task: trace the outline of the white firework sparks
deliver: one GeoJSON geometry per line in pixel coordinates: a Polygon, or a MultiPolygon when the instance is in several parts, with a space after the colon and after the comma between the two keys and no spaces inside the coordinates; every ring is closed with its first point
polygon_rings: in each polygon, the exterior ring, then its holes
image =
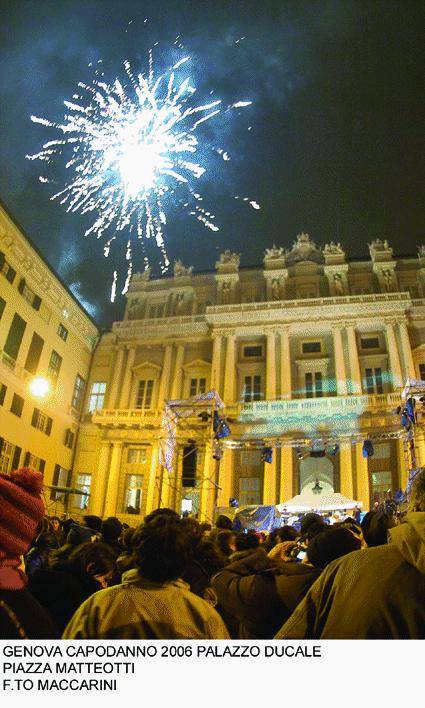
{"type": "MultiPolygon", "coordinates": [[[[111,84],[97,77],[90,84],[78,83],[80,92],[64,103],[67,111],[61,124],[31,115],[31,121],[58,130],[62,136],[45,143],[41,151],[26,158],[50,164],[57,158],[64,159],[73,177],[50,199],[59,199],[69,212],[93,213],[97,216],[85,235],[93,234],[105,240],[104,255],[108,256],[111,244],[119,232],[125,232],[127,275],[123,293],[128,287],[133,267],[131,237],[137,237],[143,246],[143,240],[154,238],[160,251],[160,265],[163,273],[168,269],[169,263],[164,238],[168,209],[171,203],[180,205],[209,229],[216,231],[215,215],[199,203],[204,200],[195,187],[196,181],[207,171],[204,149],[202,162],[199,157],[202,152],[196,131],[201,124],[214,118],[224,111],[248,107],[252,101],[237,101],[225,107],[220,99],[198,104],[194,99],[195,90],[187,76],[180,80],[178,70],[186,69],[191,56],[184,56],[163,74],[155,78],[151,51],[148,74],[134,74],[128,61],[124,62],[126,78],[125,83],[116,78],[111,84]]],[[[117,285],[117,273],[115,271],[111,296],[114,300],[117,285]]],[[[224,160],[230,160],[229,154],[220,148],[224,160]]],[[[42,175],[40,181],[51,181],[42,175]]]]}

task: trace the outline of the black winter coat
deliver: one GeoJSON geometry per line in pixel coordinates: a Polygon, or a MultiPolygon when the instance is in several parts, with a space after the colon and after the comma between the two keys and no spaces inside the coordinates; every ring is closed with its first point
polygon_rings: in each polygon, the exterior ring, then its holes
{"type": "Polygon", "coordinates": [[[27,589],[19,590],[6,590],[0,589],[0,639],[55,639],[60,636],[49,615],[46,611],[36,600],[27,589]]]}
{"type": "Polygon", "coordinates": [[[306,594],[312,584],[319,576],[321,571],[308,565],[294,562],[285,563],[273,561],[260,549],[255,551],[250,555],[232,563],[221,570],[212,578],[212,586],[217,594],[220,606],[239,621],[239,637],[247,639],[268,639],[274,637],[278,628],[285,622],[306,594]]]}

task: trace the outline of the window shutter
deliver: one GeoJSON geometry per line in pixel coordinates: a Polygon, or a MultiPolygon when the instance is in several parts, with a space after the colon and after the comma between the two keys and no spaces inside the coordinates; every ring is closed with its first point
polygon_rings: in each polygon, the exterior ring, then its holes
{"type": "Polygon", "coordinates": [[[21,447],[15,446],[15,448],[12,463],[12,470],[14,471],[20,468],[19,467],[19,466],[22,449],[21,447]]]}
{"type": "Polygon", "coordinates": [[[25,454],[24,461],[24,467],[27,467],[29,463],[30,453],[28,450],[25,454]]]}
{"type": "Polygon", "coordinates": [[[19,283],[18,288],[18,290],[21,295],[23,294],[26,283],[24,278],[22,278],[19,283]]]}
{"type": "Polygon", "coordinates": [[[41,299],[39,296],[35,295],[34,297],[33,304],[33,308],[38,311],[40,309],[41,303],[41,299]]]}
{"type": "Polygon", "coordinates": [[[37,427],[38,420],[39,414],[39,409],[35,408],[34,407],[31,424],[33,427],[37,427]]]}
{"type": "Polygon", "coordinates": [[[39,470],[43,475],[44,473],[45,467],[45,463],[46,461],[42,459],[40,459],[39,470]]]}
{"type": "Polygon", "coordinates": [[[16,271],[9,265],[9,267],[6,276],[7,281],[11,284],[13,284],[16,275],[16,271]]]}
{"type": "Polygon", "coordinates": [[[50,435],[51,434],[52,426],[52,422],[53,422],[51,418],[49,417],[47,422],[46,429],[46,435],[50,435]]]}

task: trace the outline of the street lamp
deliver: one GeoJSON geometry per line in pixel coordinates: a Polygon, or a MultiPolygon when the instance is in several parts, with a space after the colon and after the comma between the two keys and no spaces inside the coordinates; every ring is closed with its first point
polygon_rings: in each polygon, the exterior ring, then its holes
{"type": "Polygon", "coordinates": [[[41,376],[37,376],[30,382],[29,387],[30,391],[33,396],[37,398],[42,399],[46,398],[50,391],[50,385],[49,381],[45,378],[41,376]]]}

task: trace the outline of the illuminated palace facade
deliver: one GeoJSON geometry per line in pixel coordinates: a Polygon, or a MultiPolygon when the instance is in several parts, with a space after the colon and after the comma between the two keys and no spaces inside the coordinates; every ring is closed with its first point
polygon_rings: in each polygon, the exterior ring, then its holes
{"type": "MultiPolygon", "coordinates": [[[[317,483],[326,491],[333,490],[362,501],[366,509],[387,490],[406,486],[406,468],[402,440],[392,436],[401,428],[394,410],[400,402],[400,391],[407,378],[425,378],[425,248],[420,247],[418,257],[394,257],[388,241],[374,240],[369,246],[370,258],[348,262],[341,244],[330,243],[319,249],[307,234],[301,233],[290,251],[274,247],[266,251],[262,268],[241,268],[239,255],[224,251],[212,272],[195,274],[180,262],[175,262],[173,277],[151,279],[149,271],[132,276],[124,318],[102,336],[93,358],[77,452],[74,483],[85,475],[91,513],[115,515],[132,523],[159,504],[181,510],[183,500],[189,500],[201,519],[212,519],[215,507],[226,507],[233,496],[240,504],[281,503],[317,483]],[[177,426],[177,458],[172,472],[162,470],[159,461],[164,401],[185,399],[213,388],[224,402],[232,433],[218,465],[212,458],[211,422],[195,415],[177,426]],[[362,441],[367,437],[375,438],[373,458],[362,457],[362,441]],[[261,460],[261,442],[274,448],[271,464],[261,460]],[[324,457],[311,457],[308,451],[322,442],[324,457]],[[387,431],[388,439],[375,437],[387,431]]],[[[420,425],[417,441],[418,460],[425,463],[420,425]]]]}

